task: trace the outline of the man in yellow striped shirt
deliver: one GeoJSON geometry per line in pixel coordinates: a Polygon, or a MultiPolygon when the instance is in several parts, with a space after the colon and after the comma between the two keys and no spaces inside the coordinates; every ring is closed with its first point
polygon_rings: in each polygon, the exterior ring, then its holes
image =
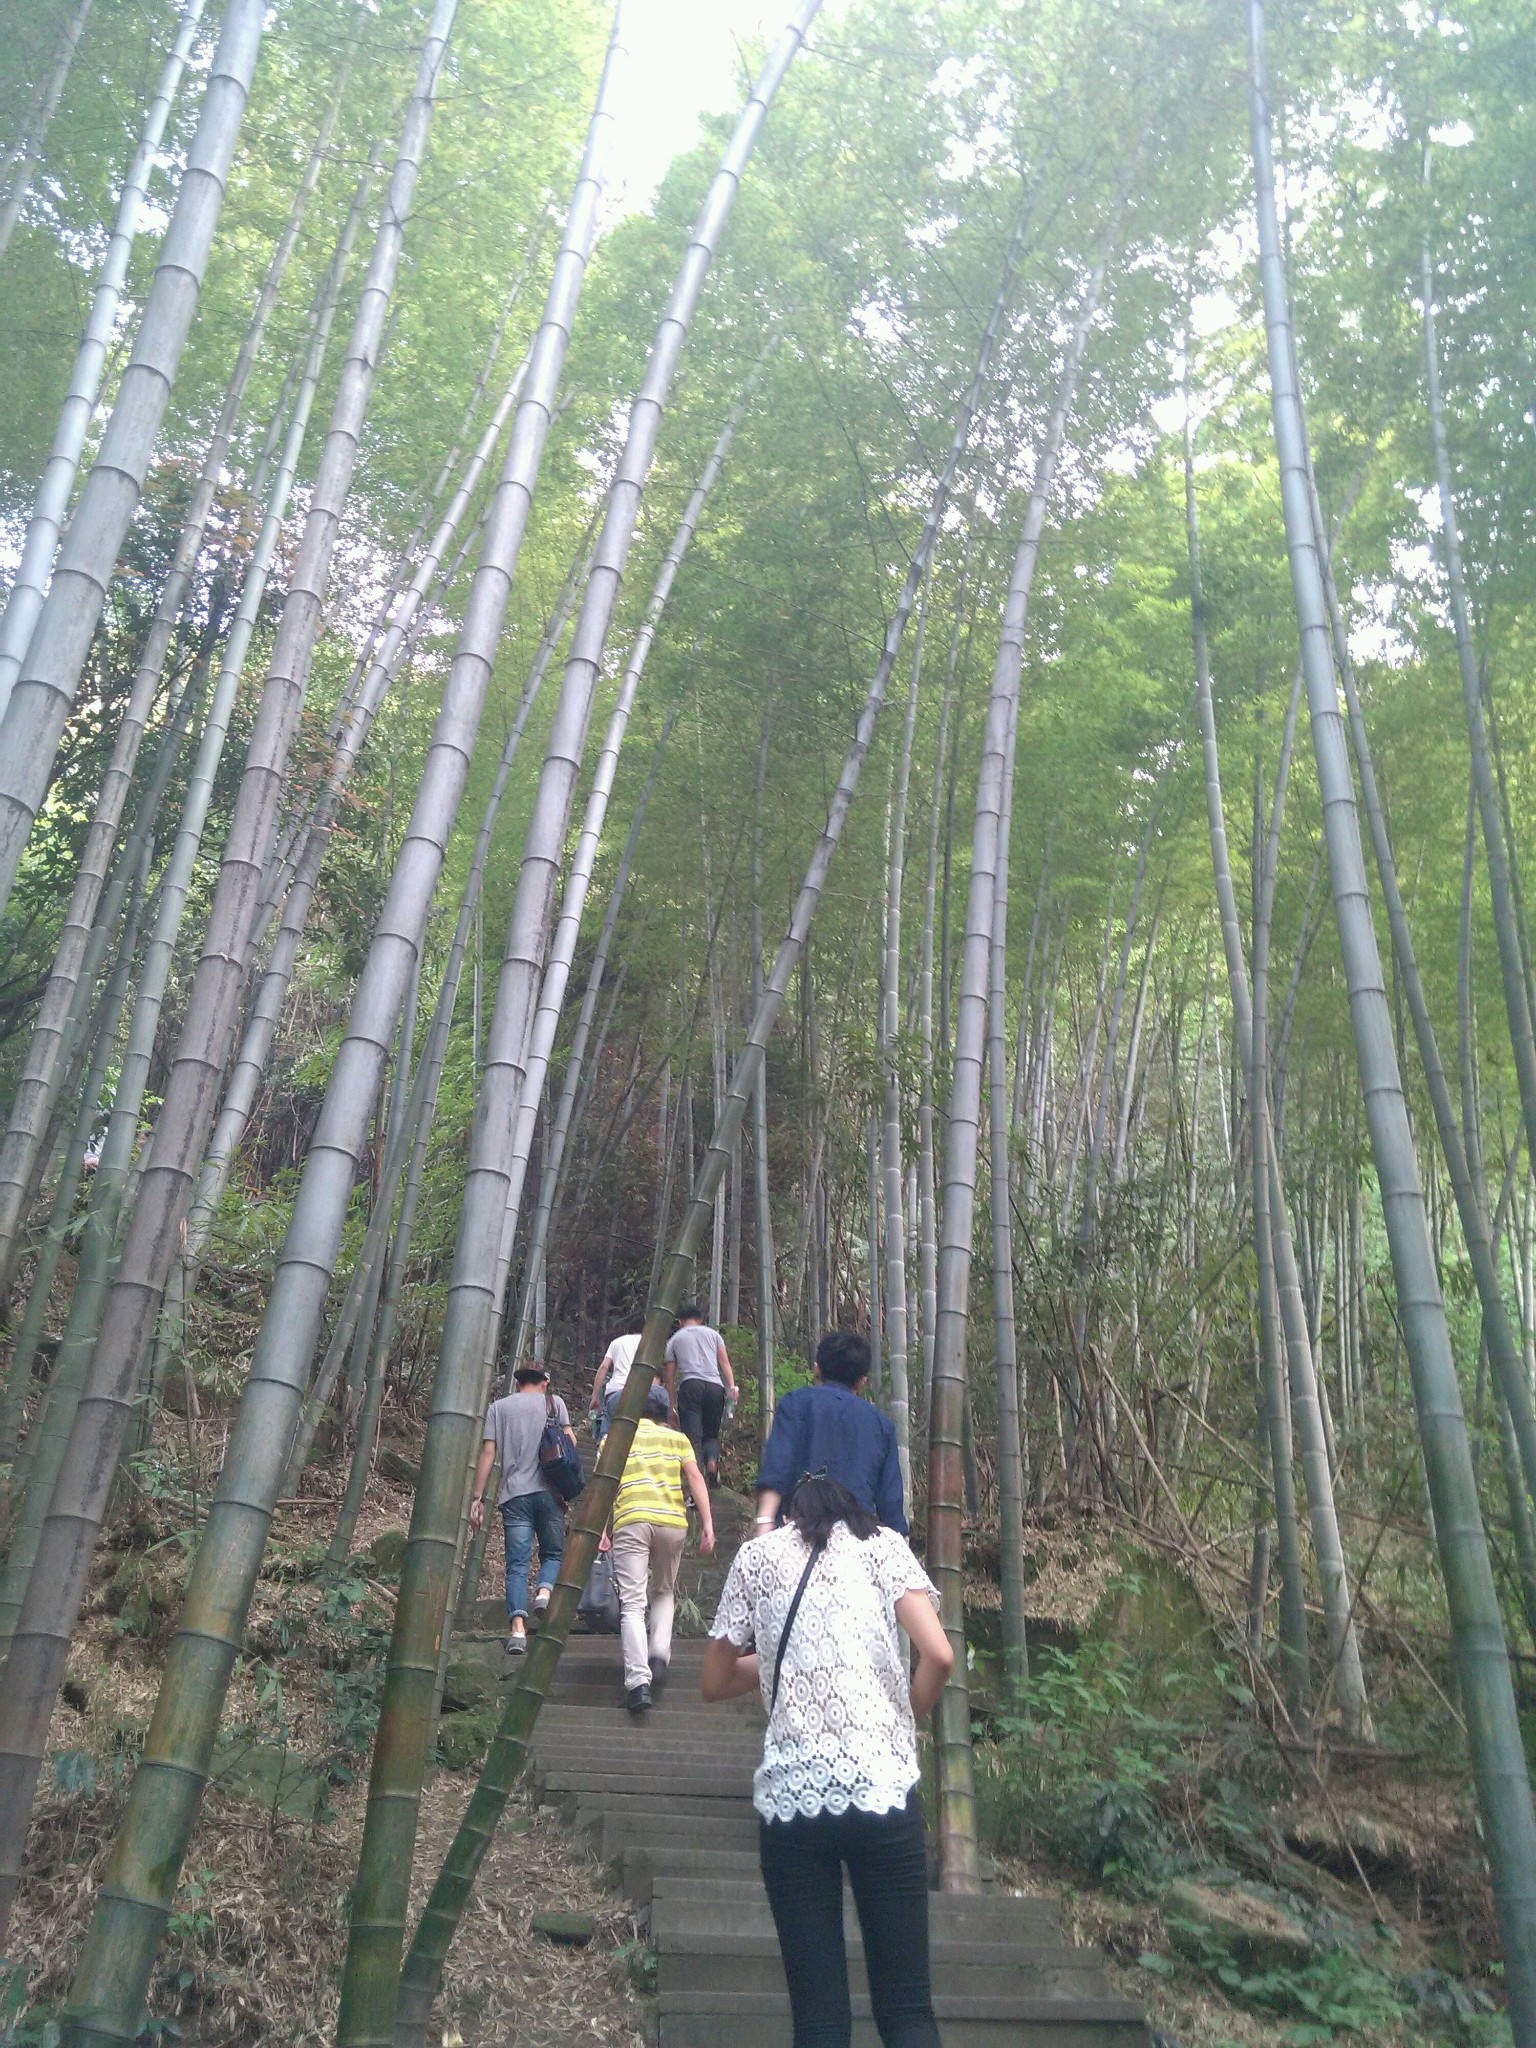
{"type": "Polygon", "coordinates": [[[632,1713],[643,1713],[652,1705],[652,1687],[663,1680],[670,1658],[677,1579],[687,1534],[685,1486],[700,1514],[700,1551],[710,1555],[715,1543],[709,1491],[687,1436],[668,1426],[670,1408],[666,1387],[656,1383],[648,1393],[646,1413],[638,1425],[616,1496],[612,1519],[612,1555],[620,1602],[625,1704],[632,1713]]]}

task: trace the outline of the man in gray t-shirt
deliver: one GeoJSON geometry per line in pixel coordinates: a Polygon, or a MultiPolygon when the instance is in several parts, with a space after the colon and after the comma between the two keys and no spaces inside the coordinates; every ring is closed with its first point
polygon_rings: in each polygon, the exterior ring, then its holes
{"type": "Polygon", "coordinates": [[[693,1444],[696,1458],[711,1484],[718,1480],[719,1433],[726,1400],[735,1401],[737,1389],[726,1347],[719,1333],[705,1323],[697,1304],[685,1304],[679,1311],[679,1327],[667,1344],[665,1356],[665,1379],[675,1425],[681,1428],[693,1444]]]}
{"type": "Polygon", "coordinates": [[[533,1610],[538,1617],[546,1610],[566,1540],[563,1505],[542,1479],[539,1446],[548,1421],[556,1421],[576,1447],[565,1403],[549,1394],[549,1375],[543,1366],[533,1362],[517,1368],[512,1392],[489,1405],[470,1504],[470,1528],[477,1533],[484,1519],[484,1495],[493,1464],[500,1467],[499,1507],[504,1529],[506,1564],[506,1602],[511,1630],[505,1647],[512,1656],[525,1653],[529,1569],[535,1540],[541,1557],[533,1610]]]}

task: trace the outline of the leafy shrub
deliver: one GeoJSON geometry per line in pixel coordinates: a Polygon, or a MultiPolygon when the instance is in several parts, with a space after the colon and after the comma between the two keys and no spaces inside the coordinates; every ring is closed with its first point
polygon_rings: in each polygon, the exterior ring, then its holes
{"type": "MultiPolygon", "coordinates": [[[[1194,1725],[1141,1704],[1148,1673],[1114,1644],[1090,1644],[1070,1654],[1044,1650],[1035,1656],[1025,1703],[995,1716],[992,1742],[978,1751],[978,1795],[982,1832],[993,1844],[1025,1855],[1041,1853],[1096,1880],[1157,1881],[1190,1864],[1168,1815],[1179,1807],[1191,1768],[1183,1751],[1194,1725]]],[[[1176,1706],[1178,1681],[1170,1675],[1162,1687],[1176,1706]]]]}

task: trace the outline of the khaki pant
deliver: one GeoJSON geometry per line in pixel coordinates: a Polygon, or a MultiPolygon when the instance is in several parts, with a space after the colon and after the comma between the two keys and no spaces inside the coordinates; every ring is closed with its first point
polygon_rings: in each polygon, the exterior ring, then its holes
{"type": "Polygon", "coordinates": [[[664,1664],[670,1659],[675,1601],[675,1588],[686,1539],[686,1530],[637,1522],[617,1531],[612,1538],[612,1556],[621,1609],[620,1634],[626,1690],[651,1682],[650,1658],[664,1664]]]}

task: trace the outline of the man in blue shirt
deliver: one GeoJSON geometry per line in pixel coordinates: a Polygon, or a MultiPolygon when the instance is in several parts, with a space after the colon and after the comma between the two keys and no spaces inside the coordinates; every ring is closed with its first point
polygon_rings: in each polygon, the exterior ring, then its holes
{"type": "Polygon", "coordinates": [[[905,1537],[909,1532],[896,1434],[891,1420],[859,1394],[871,1365],[868,1341],[854,1332],[838,1331],[825,1334],[816,1351],[814,1384],[791,1391],[779,1402],[757,1480],[757,1534],[776,1526],[780,1504],[806,1472],[838,1480],[885,1525],[905,1537]]]}

